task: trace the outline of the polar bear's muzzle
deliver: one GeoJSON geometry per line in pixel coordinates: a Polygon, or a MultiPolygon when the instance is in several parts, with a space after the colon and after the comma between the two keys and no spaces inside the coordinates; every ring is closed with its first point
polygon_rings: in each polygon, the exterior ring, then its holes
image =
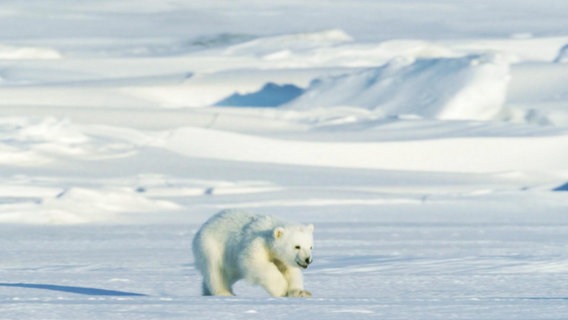
{"type": "Polygon", "coordinates": [[[313,261],[311,257],[308,257],[303,260],[301,259],[297,259],[296,262],[301,268],[306,269],[312,262],[313,261]]]}

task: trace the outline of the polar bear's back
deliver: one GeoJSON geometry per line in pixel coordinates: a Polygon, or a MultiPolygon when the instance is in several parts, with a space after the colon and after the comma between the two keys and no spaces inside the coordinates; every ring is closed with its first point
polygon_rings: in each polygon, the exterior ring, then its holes
{"type": "Polygon", "coordinates": [[[226,210],[220,212],[212,217],[207,221],[203,225],[196,236],[196,238],[205,236],[214,238],[219,242],[226,243],[227,241],[232,242],[238,238],[240,239],[248,229],[254,229],[255,231],[268,230],[272,229],[277,224],[279,224],[275,219],[269,216],[263,216],[240,210],[226,210]]]}

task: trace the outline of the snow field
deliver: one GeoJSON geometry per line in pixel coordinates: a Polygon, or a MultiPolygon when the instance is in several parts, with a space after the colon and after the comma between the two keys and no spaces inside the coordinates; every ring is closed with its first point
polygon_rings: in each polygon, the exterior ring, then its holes
{"type": "Polygon", "coordinates": [[[568,181],[568,89],[566,1],[490,1],[466,2],[335,1],[333,5],[319,1],[262,2],[258,1],[83,1],[79,3],[31,1],[0,4],[0,310],[2,319],[200,319],[303,318],[348,319],[563,319],[566,313],[568,262],[566,251],[568,218],[565,186],[568,181]],[[239,208],[315,224],[315,262],[305,273],[306,287],[315,298],[302,300],[269,298],[262,290],[238,283],[236,298],[200,297],[200,281],[190,253],[190,239],[203,221],[224,208],[239,208]]]}
{"type": "Polygon", "coordinates": [[[11,316],[28,318],[40,314],[51,320],[71,316],[88,319],[94,315],[113,319],[122,317],[163,318],[198,318],[232,316],[238,319],[267,315],[280,319],[317,313],[333,319],[379,317],[408,318],[420,314],[423,318],[443,319],[449,317],[499,319],[505,311],[510,317],[561,318],[564,310],[563,284],[558,280],[566,271],[566,260],[562,258],[565,227],[552,224],[521,226],[507,224],[493,225],[453,222],[439,224],[394,222],[389,219],[390,224],[383,222],[328,223],[319,221],[320,230],[317,253],[317,263],[306,272],[306,284],[318,297],[306,300],[268,298],[262,291],[238,283],[236,290],[240,295],[234,298],[200,298],[198,278],[186,254],[191,233],[198,225],[151,227],[38,227],[22,226],[3,230],[17,245],[2,242],[6,256],[13,262],[3,268],[3,273],[19,279],[0,284],[2,310],[11,316]],[[40,240],[44,244],[34,249],[28,245],[40,240]],[[358,230],[357,238],[353,239],[352,230],[358,230]],[[93,242],[93,236],[101,239],[93,242]],[[33,272],[28,268],[35,265],[33,272]]]}

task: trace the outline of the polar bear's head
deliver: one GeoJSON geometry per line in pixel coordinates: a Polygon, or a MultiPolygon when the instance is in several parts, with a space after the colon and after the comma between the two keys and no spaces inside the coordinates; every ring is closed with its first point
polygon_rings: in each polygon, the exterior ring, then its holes
{"type": "Polygon", "coordinates": [[[312,261],[313,235],[314,226],[310,224],[311,225],[305,225],[281,227],[276,227],[273,231],[273,238],[272,248],[276,258],[288,266],[298,266],[305,269],[312,261]]]}

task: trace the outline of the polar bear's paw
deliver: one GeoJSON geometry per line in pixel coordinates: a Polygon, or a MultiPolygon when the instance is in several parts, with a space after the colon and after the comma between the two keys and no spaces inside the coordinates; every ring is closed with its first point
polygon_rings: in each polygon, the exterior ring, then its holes
{"type": "Polygon", "coordinates": [[[311,297],[312,295],[310,291],[304,290],[295,289],[288,291],[288,292],[286,296],[289,297],[304,298],[311,297]]]}

